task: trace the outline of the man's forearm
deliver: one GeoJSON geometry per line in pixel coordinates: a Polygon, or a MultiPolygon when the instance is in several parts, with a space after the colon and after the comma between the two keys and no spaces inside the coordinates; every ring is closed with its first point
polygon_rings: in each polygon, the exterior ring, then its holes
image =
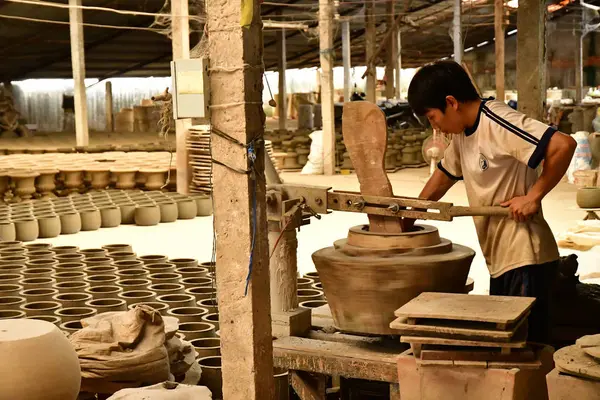
{"type": "Polygon", "coordinates": [[[449,178],[445,173],[438,169],[436,169],[430,178],[421,192],[419,196],[420,199],[435,201],[439,201],[456,182],[455,180],[449,178]]]}

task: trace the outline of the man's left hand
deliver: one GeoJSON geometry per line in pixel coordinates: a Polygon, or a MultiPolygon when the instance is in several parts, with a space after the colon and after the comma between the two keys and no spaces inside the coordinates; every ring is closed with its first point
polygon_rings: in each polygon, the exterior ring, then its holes
{"type": "Polygon", "coordinates": [[[505,202],[501,203],[502,207],[509,207],[510,217],[514,220],[520,222],[524,222],[528,220],[540,210],[541,206],[540,202],[532,199],[527,196],[519,196],[505,202]]]}

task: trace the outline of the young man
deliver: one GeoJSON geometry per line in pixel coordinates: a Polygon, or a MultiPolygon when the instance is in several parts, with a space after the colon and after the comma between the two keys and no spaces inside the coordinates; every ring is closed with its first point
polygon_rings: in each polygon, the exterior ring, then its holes
{"type": "Polygon", "coordinates": [[[478,237],[491,276],[490,295],[529,296],[537,299],[529,320],[529,340],[546,342],[550,319],[548,306],[559,257],[558,249],[553,235],[541,212],[541,201],[558,183],[565,174],[577,144],[572,138],[511,108],[502,102],[490,99],[481,99],[463,68],[455,62],[445,61],[425,66],[415,74],[408,91],[408,102],[416,114],[426,116],[434,128],[453,134],[453,138],[436,170],[420,194],[419,198],[437,201],[459,180],[464,180],[469,204],[473,206],[503,206],[509,208],[511,218],[495,217],[474,217],[478,237]],[[543,170],[538,177],[537,169],[543,160],[543,170]]]}

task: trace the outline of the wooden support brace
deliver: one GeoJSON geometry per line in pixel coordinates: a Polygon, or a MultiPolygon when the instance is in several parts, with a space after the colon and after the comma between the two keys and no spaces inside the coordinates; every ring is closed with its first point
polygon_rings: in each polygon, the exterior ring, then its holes
{"type": "Polygon", "coordinates": [[[298,371],[290,371],[291,379],[291,384],[298,397],[302,400],[326,400],[326,380],[325,376],[318,374],[310,374],[306,372],[298,371]]]}

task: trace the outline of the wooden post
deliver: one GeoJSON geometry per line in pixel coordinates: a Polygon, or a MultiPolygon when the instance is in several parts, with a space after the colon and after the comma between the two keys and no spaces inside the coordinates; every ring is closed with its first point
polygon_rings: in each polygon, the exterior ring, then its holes
{"type": "Polygon", "coordinates": [[[265,116],[262,103],[263,78],[263,43],[259,1],[235,0],[206,0],[206,15],[210,61],[211,121],[213,130],[222,132],[232,138],[231,140],[213,133],[211,140],[212,155],[217,162],[213,163],[214,222],[216,233],[216,275],[218,295],[224,399],[256,400],[271,399],[274,393],[272,344],[269,287],[269,253],[266,214],[266,198],[263,139],[265,116]],[[238,143],[251,144],[256,156],[254,163],[249,157],[252,153],[238,143]]]}
{"type": "Polygon", "coordinates": [[[543,103],[546,99],[544,78],[545,64],[545,3],[538,0],[520,0],[518,11],[517,26],[518,30],[517,39],[517,75],[518,109],[528,116],[539,120],[543,120],[543,103]]]}
{"type": "MultiPolygon", "coordinates": [[[[376,33],[374,13],[374,5],[373,0],[366,0],[365,3],[366,44],[365,61],[366,65],[368,66],[370,60],[372,59],[376,44],[376,33]]],[[[366,100],[373,103],[376,103],[376,87],[377,83],[376,64],[374,61],[372,68],[368,67],[366,87],[366,100]]]]}
{"type": "Polygon", "coordinates": [[[342,53],[344,73],[344,101],[349,102],[352,95],[351,63],[350,33],[350,24],[348,20],[341,21],[342,39],[342,53]]]}
{"type": "Polygon", "coordinates": [[[89,143],[89,133],[87,115],[87,109],[85,79],[85,66],[83,22],[82,9],[76,7],[81,7],[83,1],[79,0],[69,0],[69,7],[70,39],[71,51],[72,71],[74,83],[75,128],[76,132],[76,142],[77,146],[87,146],[89,143]]]}
{"type": "Polygon", "coordinates": [[[396,87],[395,88],[395,95],[397,99],[401,99],[402,87],[401,79],[402,73],[402,57],[401,53],[402,47],[401,36],[402,38],[401,32],[401,28],[397,26],[397,31],[396,46],[397,56],[395,76],[396,87]]]}
{"type": "Polygon", "coordinates": [[[279,79],[278,83],[279,89],[279,97],[277,103],[279,118],[279,130],[286,130],[287,112],[287,104],[286,81],[286,42],[285,29],[281,29],[277,32],[276,49],[278,56],[278,73],[279,79]]]}
{"type": "Polygon", "coordinates": [[[496,99],[503,101],[505,100],[505,47],[504,6],[504,0],[494,0],[495,10],[494,18],[495,34],[495,52],[496,58],[495,75],[496,95],[496,99]]]}
{"type": "Polygon", "coordinates": [[[579,31],[575,35],[575,84],[576,88],[575,103],[578,104],[583,100],[583,42],[583,36],[579,31]]]}
{"type": "MultiPolygon", "coordinates": [[[[394,88],[394,74],[397,55],[397,44],[395,40],[390,40],[390,44],[386,50],[386,68],[385,72],[386,80],[385,95],[387,99],[393,98],[395,93],[394,88]]],[[[395,11],[394,2],[387,2],[386,9],[387,29],[390,30],[396,31],[396,27],[394,13],[395,11]]],[[[395,37],[396,35],[391,36],[395,37]]]]}
{"type": "Polygon", "coordinates": [[[113,103],[112,88],[112,84],[109,80],[105,84],[105,122],[106,120],[105,130],[108,132],[114,132],[113,115],[113,103]]]}
{"type": "MultiPolygon", "coordinates": [[[[188,0],[171,0],[171,14],[174,16],[171,21],[172,37],[172,52],[173,60],[190,59],[188,0]]],[[[191,173],[189,165],[189,158],[186,141],[188,136],[188,131],[191,126],[191,119],[178,119],[175,121],[176,141],[176,150],[177,188],[177,192],[181,194],[188,194],[191,177],[191,173]]]]}
{"type": "Polygon", "coordinates": [[[333,45],[333,0],[319,0],[319,24],[320,54],[321,76],[320,75],[321,92],[323,144],[324,170],[324,175],[331,175],[335,174],[335,133],[333,88],[333,56],[334,52],[333,45]]]}
{"type": "Polygon", "coordinates": [[[462,29],[462,0],[454,0],[453,21],[453,37],[454,55],[454,59],[457,63],[462,64],[463,52],[462,29]]]}

